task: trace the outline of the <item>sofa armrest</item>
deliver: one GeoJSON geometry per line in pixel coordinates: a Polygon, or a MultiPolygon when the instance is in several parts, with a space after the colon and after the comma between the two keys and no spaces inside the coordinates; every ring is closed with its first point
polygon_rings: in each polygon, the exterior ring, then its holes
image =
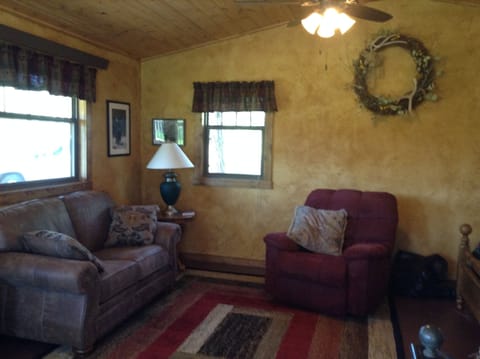
{"type": "Polygon", "coordinates": [[[161,246],[168,252],[172,268],[177,269],[177,250],[176,246],[181,239],[182,233],[181,225],[177,224],[168,222],[157,222],[157,229],[154,241],[157,244],[161,246]]]}
{"type": "Polygon", "coordinates": [[[181,226],[177,224],[173,223],[165,222],[157,222],[157,228],[154,241],[155,243],[160,245],[166,249],[166,250],[170,251],[171,248],[175,248],[177,243],[180,241],[182,233],[181,226]]]}
{"type": "Polygon", "coordinates": [[[96,285],[99,278],[98,270],[92,262],[88,261],[75,260],[52,257],[27,253],[13,252],[4,252],[0,254],[0,282],[7,283],[13,286],[25,286],[41,288],[42,290],[75,293],[90,293],[97,290],[96,285]]]}
{"type": "Polygon", "coordinates": [[[298,251],[299,247],[294,241],[287,237],[286,232],[275,232],[267,234],[264,238],[264,241],[267,247],[273,247],[279,250],[288,251],[298,251]]]}
{"type": "Polygon", "coordinates": [[[390,257],[390,251],[389,247],[379,243],[358,243],[360,244],[355,244],[347,248],[343,252],[343,256],[350,260],[359,259],[369,259],[390,257]]]}

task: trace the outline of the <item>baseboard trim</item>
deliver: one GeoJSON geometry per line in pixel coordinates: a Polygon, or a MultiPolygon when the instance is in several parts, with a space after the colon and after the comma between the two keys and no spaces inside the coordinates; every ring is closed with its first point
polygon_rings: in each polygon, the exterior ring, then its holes
{"type": "Polygon", "coordinates": [[[180,256],[183,262],[188,269],[193,269],[228,273],[257,276],[265,276],[265,262],[261,260],[254,260],[220,256],[204,254],[190,253],[180,253],[180,256]]]}

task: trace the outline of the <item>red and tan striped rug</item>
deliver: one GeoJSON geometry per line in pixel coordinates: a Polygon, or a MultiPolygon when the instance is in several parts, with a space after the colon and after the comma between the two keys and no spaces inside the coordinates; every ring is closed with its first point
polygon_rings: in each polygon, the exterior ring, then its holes
{"type": "MultiPolygon", "coordinates": [[[[396,346],[387,302],[379,308],[375,314],[362,320],[352,318],[340,319],[284,306],[271,300],[261,287],[236,283],[222,282],[190,277],[181,281],[176,289],[134,316],[110,335],[98,343],[95,351],[88,358],[108,359],[119,358],[157,358],[187,359],[194,358],[298,358],[382,359],[397,358],[396,346]]],[[[69,348],[59,348],[43,358],[48,359],[73,358],[69,348]]]]}

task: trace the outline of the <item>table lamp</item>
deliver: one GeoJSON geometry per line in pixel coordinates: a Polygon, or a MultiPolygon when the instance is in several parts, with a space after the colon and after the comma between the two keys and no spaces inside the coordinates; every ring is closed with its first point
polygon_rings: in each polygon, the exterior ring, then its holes
{"type": "Polygon", "coordinates": [[[179,212],[174,208],[174,204],[176,203],[181,191],[181,185],[177,180],[177,176],[173,169],[192,168],[195,166],[193,164],[181,149],[175,142],[166,142],[161,145],[147,165],[147,169],[153,169],[168,170],[164,175],[164,181],[160,185],[160,194],[167,207],[165,214],[170,216],[179,212]]]}

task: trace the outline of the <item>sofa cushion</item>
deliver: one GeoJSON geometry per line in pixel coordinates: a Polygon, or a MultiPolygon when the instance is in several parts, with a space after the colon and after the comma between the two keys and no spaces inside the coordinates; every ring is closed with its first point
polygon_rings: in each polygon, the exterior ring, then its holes
{"type": "Polygon", "coordinates": [[[112,217],[112,221],[109,232],[107,241],[105,243],[105,247],[120,246],[128,246],[150,244],[154,242],[154,235],[156,228],[158,205],[148,205],[144,206],[138,205],[133,206],[120,206],[113,209],[112,217]]]}
{"type": "Polygon", "coordinates": [[[118,247],[106,248],[96,252],[95,255],[104,261],[109,260],[125,260],[132,261],[136,263],[140,272],[141,279],[142,279],[154,272],[167,268],[169,261],[168,252],[158,245],[146,245],[139,247],[138,246],[132,247],[118,247]]]}
{"type": "Polygon", "coordinates": [[[136,284],[140,280],[139,275],[138,266],[136,262],[127,260],[103,260],[105,271],[101,274],[99,283],[100,293],[100,304],[105,302],[127,288],[136,284]]]}
{"type": "Polygon", "coordinates": [[[98,191],[77,191],[63,196],[63,201],[73,224],[75,231],[74,237],[81,243],[91,251],[94,251],[102,248],[107,237],[109,228],[111,222],[110,209],[114,206],[114,202],[107,193],[98,191]]]}
{"type": "Polygon", "coordinates": [[[303,281],[307,281],[332,287],[346,287],[346,278],[347,268],[344,256],[335,256],[303,252],[280,252],[278,256],[278,262],[283,264],[277,270],[282,276],[303,281]]]}
{"type": "Polygon", "coordinates": [[[35,230],[43,229],[50,230],[66,234],[76,238],[74,229],[68,213],[63,202],[57,198],[46,198],[44,199],[38,199],[14,204],[0,208],[0,226],[1,230],[0,247],[0,251],[19,250],[22,246],[21,241],[24,233],[35,230]]]}
{"type": "Polygon", "coordinates": [[[38,230],[25,233],[22,239],[22,243],[26,251],[31,253],[44,255],[61,258],[91,261],[101,273],[104,269],[102,262],[85,247],[75,239],[65,234],[48,230],[38,230]]]}
{"type": "Polygon", "coordinates": [[[297,206],[294,213],[294,217],[288,230],[287,236],[301,246],[313,252],[334,255],[340,255],[342,252],[345,230],[347,222],[347,213],[344,209],[336,210],[331,210],[317,209],[307,206],[297,206]]]}

